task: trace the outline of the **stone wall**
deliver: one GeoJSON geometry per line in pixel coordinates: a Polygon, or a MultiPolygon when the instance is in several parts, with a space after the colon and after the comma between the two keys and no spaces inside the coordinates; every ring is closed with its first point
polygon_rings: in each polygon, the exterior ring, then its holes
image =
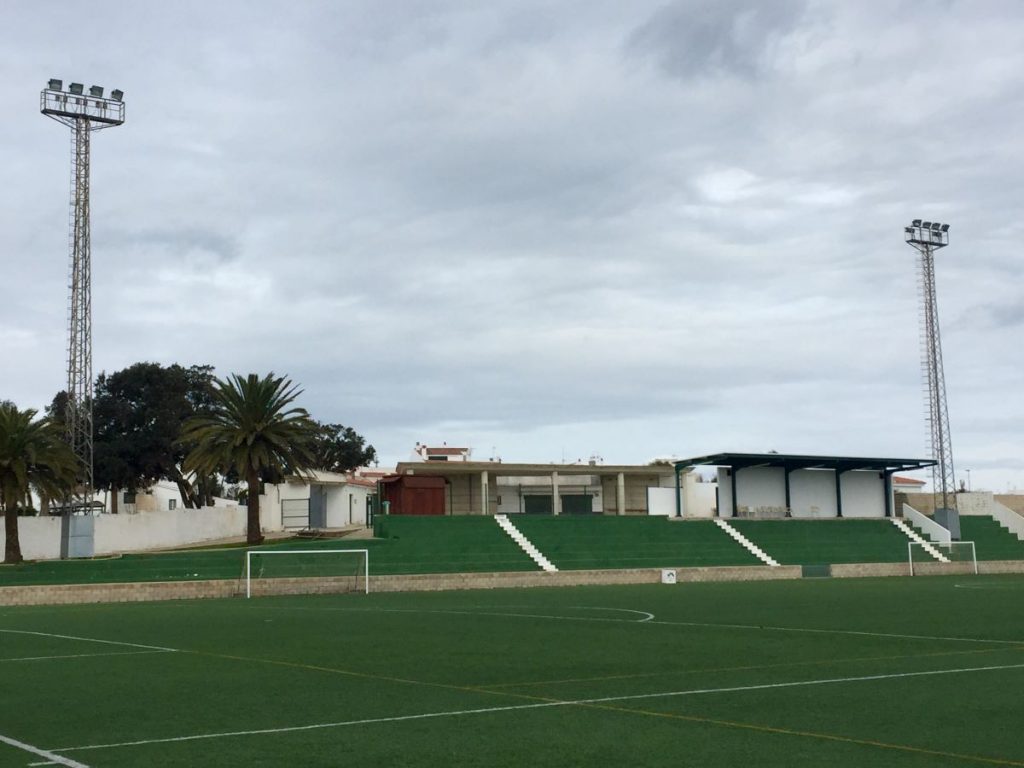
{"type": "MultiPolygon", "coordinates": [[[[245,583],[240,579],[102,584],[44,585],[0,587],[0,606],[161,601],[166,600],[244,597],[245,583]]],[[[371,576],[371,592],[439,591],[446,590],[661,583],[662,569],[623,569],[541,572],[427,574],[371,576]]],[[[678,583],[800,579],[801,566],[735,566],[686,568],[675,569],[678,583]]],[[[289,578],[253,580],[253,596],[331,594],[352,591],[352,577],[326,577],[322,578],[289,578]]],[[[910,575],[907,563],[878,564],[837,564],[831,566],[832,576],[841,578],[899,576],[910,575]]],[[[922,575],[945,575],[971,572],[971,564],[960,562],[951,564],[923,563],[915,566],[915,573],[922,575]]],[[[980,574],[1024,573],[1024,561],[978,561],[980,574]]]]}

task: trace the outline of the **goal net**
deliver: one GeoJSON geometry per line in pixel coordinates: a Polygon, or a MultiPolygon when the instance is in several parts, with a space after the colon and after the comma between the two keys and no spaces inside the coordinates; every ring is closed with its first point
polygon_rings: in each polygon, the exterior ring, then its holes
{"type": "Polygon", "coordinates": [[[978,570],[975,545],[974,541],[929,542],[928,546],[933,551],[929,552],[925,545],[920,542],[910,541],[908,545],[908,553],[910,569],[910,575],[927,572],[932,573],[942,572],[928,566],[945,565],[955,563],[962,563],[961,571],[977,574],[978,570]],[[933,553],[937,553],[941,557],[936,557],[933,553]]]}
{"type": "MultiPolygon", "coordinates": [[[[272,549],[252,549],[246,551],[244,578],[247,598],[251,596],[262,580],[287,579],[301,580],[289,585],[287,593],[346,592],[369,592],[369,576],[368,549],[326,549],[306,550],[272,549]]],[[[279,594],[279,589],[267,589],[272,593],[279,594]]]]}

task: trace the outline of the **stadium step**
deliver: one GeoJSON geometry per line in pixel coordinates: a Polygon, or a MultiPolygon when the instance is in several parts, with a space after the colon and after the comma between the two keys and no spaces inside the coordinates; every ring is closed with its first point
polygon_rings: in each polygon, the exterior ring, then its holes
{"type": "Polygon", "coordinates": [[[557,572],[558,568],[539,551],[513,523],[509,520],[507,515],[502,514],[498,514],[494,516],[497,523],[526,553],[540,567],[545,571],[550,572],[557,572]]]}
{"type": "Polygon", "coordinates": [[[937,561],[949,564],[950,560],[928,541],[921,536],[909,526],[901,519],[893,517],[891,520],[895,526],[905,534],[908,538],[917,543],[937,561]]]}
{"type": "Polygon", "coordinates": [[[781,564],[771,557],[731,525],[724,518],[715,518],[715,524],[764,563],[770,566],[778,566],[781,564]]]}

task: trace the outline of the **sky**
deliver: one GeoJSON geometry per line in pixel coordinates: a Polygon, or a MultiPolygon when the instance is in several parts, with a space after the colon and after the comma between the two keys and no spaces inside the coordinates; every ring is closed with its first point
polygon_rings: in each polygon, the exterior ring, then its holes
{"type": "Polygon", "coordinates": [[[629,463],[730,451],[919,457],[931,455],[920,362],[920,310],[916,254],[902,239],[912,218],[950,222],[950,246],[936,255],[938,297],[955,469],[975,489],[1024,489],[1024,294],[1020,282],[1024,197],[1024,6],[1017,0],[830,2],[809,0],[381,2],[75,2],[8,0],[0,10],[0,63],[7,100],[0,131],[0,399],[40,408],[65,384],[70,131],[38,113],[38,95],[50,77],[125,91],[126,123],[92,135],[93,368],[110,373],[140,361],[213,365],[220,374],[276,371],[303,385],[301,402],[316,419],[351,425],[377,448],[382,466],[410,458],[415,442],[471,446],[477,459],[629,463]]]}

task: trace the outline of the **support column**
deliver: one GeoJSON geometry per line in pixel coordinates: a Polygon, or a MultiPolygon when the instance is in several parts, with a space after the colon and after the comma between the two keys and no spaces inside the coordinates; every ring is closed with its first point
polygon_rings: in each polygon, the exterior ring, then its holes
{"type": "Polygon", "coordinates": [[[621,472],[617,474],[616,498],[617,504],[617,516],[625,515],[626,510],[625,487],[625,474],[621,472]]]}
{"type": "Polygon", "coordinates": [[[489,496],[488,475],[488,471],[481,471],[481,508],[482,514],[486,515],[489,514],[489,496]]]}
{"type": "Polygon", "coordinates": [[[561,514],[561,505],[559,489],[559,476],[557,471],[553,471],[551,476],[552,482],[552,513],[555,517],[561,514]]]}
{"type": "Polygon", "coordinates": [[[892,517],[894,513],[893,504],[892,473],[887,469],[883,474],[884,503],[885,509],[885,515],[887,518],[892,517]]]}
{"type": "Polygon", "coordinates": [[[788,466],[784,468],[785,502],[786,510],[785,517],[792,517],[791,506],[791,492],[790,475],[793,470],[788,466]]]}
{"type": "Polygon", "coordinates": [[[738,468],[734,467],[730,467],[729,471],[731,480],[732,504],[732,517],[738,517],[737,481],[738,468]]]}
{"type": "Polygon", "coordinates": [[[680,470],[679,466],[675,466],[675,495],[676,517],[682,517],[681,485],[680,482],[680,470]]]}
{"type": "Polygon", "coordinates": [[[841,479],[842,471],[838,467],[835,471],[836,492],[837,508],[837,517],[841,518],[843,517],[842,506],[841,479]]]}

